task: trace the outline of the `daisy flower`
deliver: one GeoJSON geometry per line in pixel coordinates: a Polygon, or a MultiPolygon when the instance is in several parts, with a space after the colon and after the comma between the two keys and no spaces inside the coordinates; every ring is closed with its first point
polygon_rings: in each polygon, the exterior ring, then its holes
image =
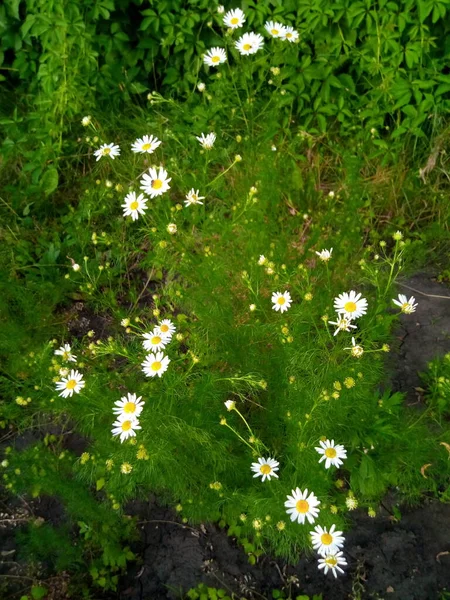
{"type": "Polygon", "coordinates": [[[270,21],[266,21],[265,28],[268,33],[274,38],[282,38],[284,35],[286,30],[285,26],[277,22],[270,21]]]}
{"type": "Polygon", "coordinates": [[[316,255],[318,255],[320,260],[324,262],[328,262],[331,259],[332,255],[333,248],[329,249],[331,250],[326,250],[326,249],[319,251],[321,252],[315,251],[316,255]]]}
{"type": "Polygon", "coordinates": [[[364,351],[363,347],[359,345],[357,345],[354,337],[352,337],[352,347],[344,348],[344,350],[350,350],[353,357],[358,358],[359,358],[363,355],[364,351]]]}
{"type": "Polygon", "coordinates": [[[65,344],[62,346],[54,352],[55,355],[60,356],[61,356],[63,361],[64,360],[70,362],[76,362],[76,356],[71,353],[71,347],[69,344],[65,344]]]}
{"type": "Polygon", "coordinates": [[[192,204],[198,204],[202,205],[204,203],[200,201],[206,197],[203,197],[199,196],[199,190],[195,190],[193,187],[188,193],[186,196],[186,200],[184,202],[187,207],[191,205],[192,204]]]}
{"type": "Polygon", "coordinates": [[[161,335],[167,339],[171,339],[176,330],[176,327],[170,319],[162,319],[154,329],[155,334],[161,335]]]}
{"type": "Polygon", "coordinates": [[[406,296],[402,294],[397,295],[399,300],[393,299],[393,303],[400,307],[402,313],[406,314],[410,314],[416,311],[417,305],[413,296],[408,300],[406,296]]]}
{"type": "Polygon", "coordinates": [[[280,470],[279,469],[279,462],[274,459],[270,458],[259,458],[257,462],[251,464],[251,470],[256,474],[252,477],[262,477],[263,483],[266,479],[270,480],[272,476],[278,478],[276,471],[280,470]]]}
{"type": "Polygon", "coordinates": [[[327,574],[329,570],[332,572],[335,578],[337,578],[337,572],[344,573],[343,569],[340,568],[340,566],[347,566],[347,563],[343,556],[342,550],[333,554],[327,555],[326,557],[319,559],[318,563],[318,569],[324,569],[324,573],[327,574]]]}
{"type": "Polygon", "coordinates": [[[334,523],[329,530],[318,525],[313,529],[315,530],[310,532],[313,548],[322,556],[333,555],[341,549],[344,543],[345,539],[342,534],[342,531],[335,531],[335,527],[334,523]]]}
{"type": "Polygon", "coordinates": [[[224,15],[223,21],[224,25],[232,29],[236,29],[242,27],[245,21],[245,14],[241,9],[237,8],[229,11],[224,15]]]}
{"type": "Polygon", "coordinates": [[[156,149],[162,142],[152,135],[149,136],[144,134],[143,138],[139,138],[132,144],[131,148],[134,153],[149,153],[149,154],[153,153],[156,149]]]}
{"type": "Polygon", "coordinates": [[[282,312],[282,313],[289,309],[292,303],[292,300],[289,292],[285,291],[284,293],[277,292],[273,293],[271,300],[273,304],[273,310],[282,312]]]}
{"type": "Polygon", "coordinates": [[[204,92],[206,88],[206,87],[205,83],[201,82],[200,81],[197,85],[197,88],[199,92],[204,92]]]}
{"type": "Polygon", "coordinates": [[[337,327],[333,335],[336,336],[340,331],[344,331],[348,332],[351,329],[356,329],[357,327],[351,323],[351,318],[349,318],[342,313],[338,313],[338,317],[336,322],[328,321],[328,323],[336,326],[337,327]]]}
{"type": "Polygon", "coordinates": [[[154,330],[153,332],[144,334],[143,336],[144,340],[142,343],[145,350],[152,351],[164,349],[166,345],[170,340],[166,337],[160,335],[154,330]]]}
{"type": "Polygon", "coordinates": [[[254,54],[263,47],[264,43],[263,37],[259,34],[251,33],[244,33],[235,43],[235,47],[241,55],[247,55],[254,54]]]}
{"type": "Polygon", "coordinates": [[[122,443],[130,437],[136,437],[136,430],[141,429],[141,427],[137,418],[126,414],[121,414],[118,418],[113,424],[112,429],[112,435],[115,436],[119,435],[122,443]]]}
{"type": "Polygon", "coordinates": [[[151,167],[153,168],[149,168],[149,174],[144,174],[140,182],[142,190],[148,194],[151,199],[164,193],[170,189],[169,183],[172,179],[167,176],[167,171],[162,167],[160,167],[158,172],[156,168],[151,167]]]}
{"type": "Polygon", "coordinates": [[[94,157],[95,155],[98,162],[103,156],[108,156],[112,159],[120,155],[120,147],[112,143],[108,144],[104,144],[99,147],[94,153],[94,157]]]}
{"type": "Polygon", "coordinates": [[[127,396],[122,397],[121,400],[117,400],[114,404],[113,413],[119,415],[126,415],[130,418],[137,418],[141,413],[143,409],[144,405],[144,401],[142,401],[142,397],[138,397],[134,394],[128,393],[127,396]]]}
{"type": "Polygon", "coordinates": [[[62,377],[61,381],[56,383],[56,389],[63,398],[72,397],[73,393],[80,393],[81,389],[86,385],[83,379],[83,375],[76,370],[71,370],[67,377],[62,377]]]}
{"type": "Polygon", "coordinates": [[[304,524],[305,518],[312,524],[320,511],[317,507],[321,503],[313,493],[308,494],[308,489],[306,489],[302,492],[298,487],[294,490],[292,490],[292,496],[287,495],[287,500],[284,504],[288,510],[286,511],[290,516],[291,521],[298,521],[298,523],[304,524]]]}
{"type": "Polygon", "coordinates": [[[84,117],[83,117],[81,121],[82,125],[85,127],[89,126],[91,122],[91,116],[89,115],[84,117]]]}
{"type": "Polygon", "coordinates": [[[316,447],[315,449],[318,453],[322,455],[319,461],[319,464],[325,460],[325,468],[328,469],[332,465],[338,467],[343,464],[343,459],[347,459],[347,454],[345,449],[343,445],[333,443],[335,441],[326,439],[325,441],[320,440],[320,447],[316,447]]]}
{"type": "Polygon", "coordinates": [[[131,216],[133,221],[137,220],[140,214],[144,215],[147,208],[147,204],[148,200],[142,193],[137,196],[135,192],[130,192],[124,199],[124,203],[121,205],[123,209],[123,217],[131,216]]]}
{"type": "Polygon", "coordinates": [[[228,411],[234,410],[236,406],[236,402],[231,400],[228,400],[224,402],[224,404],[226,407],[228,411]]]}
{"type": "Polygon", "coordinates": [[[355,319],[367,313],[367,300],[361,297],[361,293],[357,293],[353,290],[348,293],[341,293],[334,301],[334,308],[338,313],[342,312],[351,319],[355,319]]]}
{"type": "Polygon", "coordinates": [[[293,43],[297,42],[299,38],[299,34],[298,33],[293,27],[289,26],[285,26],[283,33],[280,35],[281,39],[286,40],[287,40],[292,43],[293,43]]]}
{"type": "Polygon", "coordinates": [[[226,53],[224,49],[220,47],[213,47],[205,54],[203,59],[205,64],[212,67],[215,67],[222,63],[226,62],[227,58],[226,53]]]}
{"type": "Polygon", "coordinates": [[[162,375],[167,369],[170,362],[170,359],[161,352],[154,353],[148,354],[142,365],[142,371],[149,377],[153,377],[157,375],[161,377],[162,375]]]}
{"type": "Polygon", "coordinates": [[[200,136],[196,136],[196,138],[204,149],[210,150],[213,146],[216,139],[216,134],[212,132],[205,136],[202,132],[200,136]]]}

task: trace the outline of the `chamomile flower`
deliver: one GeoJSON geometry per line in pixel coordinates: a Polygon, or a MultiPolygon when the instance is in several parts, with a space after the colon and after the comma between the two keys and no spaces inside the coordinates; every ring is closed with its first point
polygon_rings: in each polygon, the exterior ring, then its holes
{"type": "Polygon", "coordinates": [[[162,167],[160,167],[158,172],[156,168],[151,167],[149,170],[149,174],[144,174],[140,182],[142,190],[148,194],[152,198],[161,195],[170,189],[169,183],[172,179],[168,177],[167,171],[162,167]]]}
{"type": "Polygon", "coordinates": [[[417,307],[417,304],[414,297],[412,297],[408,300],[406,296],[402,294],[397,295],[399,300],[393,299],[393,303],[400,307],[402,313],[407,314],[411,314],[415,312],[417,307]]]}
{"type": "Polygon", "coordinates": [[[277,22],[270,21],[266,21],[265,28],[268,33],[274,38],[281,38],[284,36],[285,30],[285,26],[277,22]]]}
{"type": "Polygon", "coordinates": [[[197,87],[198,91],[202,93],[203,92],[205,91],[206,87],[205,83],[201,82],[200,81],[197,85],[197,87]]]}
{"type": "Polygon", "coordinates": [[[273,304],[273,310],[282,312],[282,313],[289,309],[292,303],[291,294],[287,291],[283,292],[285,293],[276,292],[273,294],[271,300],[273,304]]]}
{"type": "Polygon", "coordinates": [[[112,159],[120,155],[120,147],[112,143],[108,144],[104,144],[99,147],[94,153],[94,157],[95,155],[98,162],[103,156],[108,156],[112,159]]]}
{"type": "Polygon", "coordinates": [[[236,29],[242,27],[245,22],[245,14],[241,9],[237,8],[229,11],[224,15],[223,21],[224,25],[232,29],[236,29]]]}
{"type": "Polygon", "coordinates": [[[90,125],[92,119],[90,115],[89,115],[82,118],[81,122],[84,127],[86,127],[90,125]]]}
{"type": "Polygon", "coordinates": [[[206,197],[199,196],[199,190],[195,190],[193,187],[188,193],[186,196],[186,200],[184,202],[187,207],[193,204],[197,204],[201,205],[204,203],[200,201],[206,197]]]}
{"type": "Polygon", "coordinates": [[[134,153],[140,153],[144,154],[147,153],[152,154],[161,143],[161,141],[157,138],[152,135],[144,135],[143,138],[139,138],[132,144],[131,148],[134,153]]]}
{"type": "Polygon", "coordinates": [[[228,400],[224,402],[224,404],[228,411],[234,410],[236,406],[236,402],[231,400],[228,400]]]}
{"type": "Polygon", "coordinates": [[[216,134],[212,132],[205,136],[202,132],[200,136],[196,136],[196,138],[204,149],[209,150],[213,148],[216,138],[216,134]]]}
{"type": "Polygon", "coordinates": [[[287,495],[287,500],[284,504],[287,509],[287,514],[289,514],[292,522],[297,520],[299,524],[304,524],[306,518],[311,525],[317,517],[320,510],[317,506],[321,503],[313,493],[308,494],[308,489],[306,489],[302,492],[298,487],[294,490],[291,491],[292,495],[287,495]]]}
{"type": "Polygon", "coordinates": [[[153,377],[157,375],[161,377],[162,375],[167,369],[170,362],[170,359],[161,352],[153,353],[146,356],[146,358],[142,364],[142,371],[149,377],[153,377]]]}
{"type": "Polygon", "coordinates": [[[361,293],[357,293],[352,290],[348,293],[341,293],[334,301],[334,308],[339,313],[343,312],[345,315],[351,319],[358,318],[367,313],[367,300],[361,297],[361,293]]]}
{"type": "Polygon", "coordinates": [[[124,413],[119,415],[117,419],[113,424],[112,428],[112,432],[113,436],[119,435],[122,443],[130,437],[136,437],[136,430],[142,429],[136,416],[132,416],[124,413]]]}
{"type": "Polygon", "coordinates": [[[143,336],[144,340],[142,343],[145,350],[150,351],[154,351],[164,349],[167,344],[170,340],[162,335],[159,335],[154,329],[153,332],[144,334],[143,336]]]}
{"type": "Polygon", "coordinates": [[[263,483],[266,479],[270,480],[272,476],[278,478],[276,471],[280,470],[279,469],[279,462],[274,459],[270,458],[265,459],[265,458],[260,457],[256,463],[252,463],[251,470],[255,473],[254,478],[258,477],[262,477],[263,483]]]}
{"type": "Polygon", "coordinates": [[[72,397],[74,392],[78,394],[85,385],[85,381],[83,379],[83,375],[76,370],[71,370],[67,377],[62,377],[61,381],[56,383],[56,389],[63,398],[72,397]]]}
{"type": "Polygon", "coordinates": [[[115,402],[113,409],[113,413],[119,415],[123,414],[128,416],[128,418],[137,418],[141,413],[143,409],[144,405],[144,401],[142,401],[142,396],[138,397],[134,394],[128,393],[128,394],[115,402]]]}
{"type": "Polygon", "coordinates": [[[241,55],[249,55],[254,54],[260,50],[264,46],[264,41],[263,37],[259,34],[255,34],[253,31],[249,33],[244,33],[235,43],[235,47],[241,55]]]}
{"type": "Polygon", "coordinates": [[[283,32],[280,36],[281,39],[286,40],[292,43],[296,43],[297,42],[299,38],[299,34],[298,33],[293,27],[289,26],[285,26],[283,32]]]}
{"type": "Polygon", "coordinates": [[[319,525],[315,527],[313,531],[310,532],[313,547],[321,556],[333,555],[341,549],[344,543],[345,539],[342,534],[342,531],[335,531],[335,525],[333,524],[328,531],[327,528],[323,528],[319,525]]]}
{"type": "Polygon", "coordinates": [[[325,460],[325,467],[327,470],[330,466],[334,466],[338,467],[343,464],[343,459],[347,459],[347,454],[345,449],[343,445],[333,443],[335,441],[326,439],[325,441],[321,440],[320,442],[320,447],[316,447],[315,449],[318,453],[322,455],[319,461],[319,463],[325,460]]]}
{"type": "Polygon", "coordinates": [[[323,558],[319,559],[318,564],[319,570],[324,569],[324,573],[327,574],[329,570],[332,572],[335,578],[337,578],[337,573],[344,573],[343,569],[339,568],[342,566],[347,566],[347,563],[343,556],[343,552],[339,551],[334,554],[330,554],[323,558]]]}
{"type": "Polygon", "coordinates": [[[162,319],[154,329],[154,331],[157,335],[161,335],[165,338],[170,340],[175,332],[176,328],[172,321],[169,319],[162,319]]]}
{"type": "Polygon", "coordinates": [[[123,213],[124,217],[131,216],[133,221],[137,220],[139,216],[145,214],[145,210],[147,209],[147,205],[148,199],[142,194],[136,195],[136,192],[130,192],[124,199],[124,203],[121,205],[123,209],[123,213]]]}
{"type": "Polygon", "coordinates": [[[363,347],[360,345],[356,344],[355,338],[353,336],[352,338],[352,347],[344,348],[345,350],[349,350],[351,351],[351,355],[356,358],[360,358],[363,355],[364,351],[363,347]]]}
{"type": "Polygon", "coordinates": [[[336,326],[336,329],[333,335],[336,336],[340,331],[344,331],[348,332],[351,329],[356,329],[357,327],[351,323],[351,318],[347,317],[344,313],[338,313],[338,317],[336,322],[328,321],[328,323],[336,326]]]}
{"type": "Polygon", "coordinates": [[[315,251],[316,255],[318,255],[320,260],[324,262],[328,262],[331,259],[332,255],[333,248],[329,249],[331,250],[326,250],[326,249],[319,251],[315,251]]]}
{"type": "Polygon", "coordinates": [[[72,354],[71,350],[71,346],[69,344],[65,344],[62,346],[54,352],[55,355],[63,357],[62,358],[62,360],[69,362],[76,362],[76,356],[72,354]]]}
{"type": "Polygon", "coordinates": [[[205,64],[212,67],[215,67],[225,62],[226,62],[227,58],[226,53],[224,49],[220,47],[213,47],[205,54],[203,59],[205,64]]]}

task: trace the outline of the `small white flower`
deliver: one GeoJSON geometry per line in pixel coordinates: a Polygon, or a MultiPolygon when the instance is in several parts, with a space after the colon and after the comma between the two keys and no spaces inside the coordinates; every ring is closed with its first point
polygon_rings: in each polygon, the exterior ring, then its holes
{"type": "Polygon", "coordinates": [[[61,381],[56,383],[56,389],[63,398],[72,397],[73,393],[80,393],[81,389],[86,385],[83,379],[83,375],[76,370],[72,370],[66,378],[63,377],[61,381]]]}
{"type": "Polygon", "coordinates": [[[124,199],[124,203],[121,205],[124,210],[123,213],[124,216],[131,216],[133,221],[137,220],[140,214],[144,215],[147,208],[147,204],[148,200],[142,193],[137,196],[135,192],[130,192],[124,199]]]}
{"type": "Polygon", "coordinates": [[[357,293],[352,290],[348,293],[341,293],[334,301],[334,308],[339,313],[343,313],[352,320],[358,318],[367,313],[367,300],[361,297],[361,293],[357,293]]]}
{"type": "Polygon", "coordinates": [[[156,148],[158,148],[161,143],[161,141],[157,138],[152,135],[149,136],[144,134],[143,138],[139,138],[133,143],[131,148],[134,153],[149,153],[149,154],[153,153],[156,148]]]}
{"type": "Polygon", "coordinates": [[[201,205],[204,203],[200,201],[206,197],[199,196],[199,190],[195,190],[193,187],[188,193],[186,196],[186,200],[184,202],[186,206],[187,207],[193,204],[197,204],[201,205]]]}
{"type": "Polygon", "coordinates": [[[167,225],[167,230],[170,235],[175,235],[177,232],[177,225],[173,223],[171,223],[167,225]]]}
{"type": "Polygon", "coordinates": [[[157,375],[161,377],[162,375],[167,369],[170,362],[170,359],[161,352],[157,352],[156,354],[150,353],[146,358],[142,364],[142,371],[149,377],[153,377],[157,375]]]}
{"type": "Polygon", "coordinates": [[[90,115],[89,115],[82,118],[81,122],[84,127],[86,127],[90,125],[92,119],[90,115]]]}
{"type": "Polygon", "coordinates": [[[217,8],[218,15],[219,14],[223,14],[225,10],[223,5],[219,5],[217,8]]]}
{"type": "Polygon", "coordinates": [[[121,320],[121,326],[126,327],[128,327],[130,324],[130,320],[129,318],[125,318],[121,320]]]}
{"type": "Polygon", "coordinates": [[[263,265],[267,262],[267,260],[265,256],[264,255],[260,255],[259,259],[258,260],[258,265],[262,266],[263,265]]]}
{"type": "Polygon", "coordinates": [[[270,21],[266,22],[265,27],[266,31],[274,38],[283,38],[286,30],[285,26],[277,22],[270,21]]]}
{"type": "Polygon", "coordinates": [[[290,515],[291,522],[297,520],[299,524],[304,524],[306,518],[311,525],[317,517],[320,510],[317,506],[321,503],[312,492],[308,496],[308,489],[306,489],[302,492],[298,487],[291,492],[291,496],[287,495],[287,500],[284,504],[287,509],[286,513],[290,515]]]}
{"type": "Polygon", "coordinates": [[[352,337],[352,347],[344,348],[344,350],[350,350],[353,357],[358,358],[359,358],[363,355],[364,351],[363,347],[359,345],[357,345],[354,337],[352,337]]]}
{"type": "Polygon", "coordinates": [[[224,403],[228,411],[234,410],[235,406],[236,406],[236,402],[231,400],[229,400],[225,402],[224,403]]]}
{"type": "Polygon", "coordinates": [[[226,62],[227,58],[226,53],[224,49],[219,47],[212,47],[204,56],[204,63],[209,66],[214,67],[226,62]]]}
{"type": "Polygon", "coordinates": [[[211,150],[214,145],[216,138],[216,134],[212,132],[205,136],[202,132],[200,136],[196,136],[196,138],[204,149],[211,150]]]}
{"type": "Polygon", "coordinates": [[[245,14],[241,9],[237,8],[227,12],[224,16],[223,21],[224,25],[232,29],[236,29],[242,27],[245,22],[245,14]]]}
{"type": "Polygon", "coordinates": [[[333,198],[334,198],[335,194],[335,192],[331,190],[328,194],[328,197],[333,198]]]}
{"type": "Polygon", "coordinates": [[[72,268],[75,272],[79,271],[81,267],[80,266],[79,264],[75,263],[73,263],[72,268]]]}
{"type": "Polygon", "coordinates": [[[342,547],[345,541],[341,531],[335,531],[335,527],[334,523],[328,531],[327,528],[323,528],[319,525],[314,528],[314,531],[310,532],[313,548],[322,556],[326,556],[330,554],[334,554],[339,551],[342,547]]]}
{"type": "Polygon", "coordinates": [[[318,564],[318,569],[324,569],[325,576],[330,570],[332,572],[335,578],[337,578],[337,572],[344,573],[343,569],[340,568],[340,566],[347,566],[347,562],[343,557],[343,551],[336,552],[338,553],[327,555],[326,557],[319,559],[318,564]]]}
{"type": "Polygon", "coordinates": [[[411,314],[415,312],[418,305],[415,301],[415,297],[410,297],[409,301],[406,296],[407,295],[400,294],[398,296],[398,300],[393,299],[393,303],[400,307],[402,313],[407,314],[411,314]]]}
{"type": "Polygon", "coordinates": [[[255,304],[251,304],[250,306],[249,304],[249,310],[252,312],[256,310],[256,306],[255,304]]]}
{"type": "Polygon", "coordinates": [[[197,85],[197,88],[199,92],[204,92],[206,88],[206,87],[205,83],[201,82],[200,81],[197,85]]]}
{"type": "Polygon", "coordinates": [[[347,459],[347,454],[345,449],[343,445],[338,444],[336,445],[333,440],[320,441],[320,447],[316,447],[315,449],[318,453],[322,455],[319,461],[319,463],[325,460],[325,468],[328,469],[331,465],[338,467],[343,464],[343,459],[347,459]]]}
{"type": "Polygon", "coordinates": [[[69,344],[65,344],[62,346],[54,352],[55,355],[63,357],[62,358],[62,360],[69,362],[76,362],[76,356],[71,353],[71,347],[69,344]]]}
{"type": "Polygon", "coordinates": [[[150,351],[162,350],[169,343],[170,339],[161,335],[154,330],[150,333],[143,334],[144,341],[142,343],[145,350],[150,351]]]}
{"type": "Polygon", "coordinates": [[[331,259],[332,255],[333,248],[332,248],[329,250],[324,249],[319,252],[318,251],[314,252],[319,256],[320,261],[327,262],[331,259]]]}
{"type": "Polygon", "coordinates": [[[59,371],[59,375],[62,377],[66,377],[68,375],[69,371],[69,369],[67,368],[60,368],[59,371]]]}
{"type": "Polygon", "coordinates": [[[161,195],[170,189],[169,183],[172,179],[168,177],[167,171],[161,166],[157,172],[157,168],[149,168],[149,174],[144,174],[140,182],[142,190],[148,194],[152,198],[161,195]]]}
{"type": "Polygon", "coordinates": [[[357,500],[353,495],[349,494],[346,499],[345,502],[348,509],[349,510],[355,510],[358,506],[358,502],[357,500]]]}
{"type": "Polygon", "coordinates": [[[403,235],[401,231],[397,230],[392,236],[395,241],[399,241],[403,239],[403,235]]]}
{"type": "Polygon", "coordinates": [[[254,54],[262,48],[264,44],[264,40],[261,35],[251,32],[249,33],[244,33],[235,43],[235,47],[241,55],[249,55],[254,54]]]}
{"type": "Polygon", "coordinates": [[[281,39],[286,40],[292,43],[296,43],[297,42],[299,38],[299,34],[293,27],[289,26],[285,26],[283,32],[280,36],[281,39]]]}
{"type": "Polygon", "coordinates": [[[176,327],[170,319],[165,319],[160,321],[158,325],[154,329],[154,334],[161,335],[167,339],[171,339],[176,330],[176,327]]]}
{"type": "Polygon", "coordinates": [[[120,155],[120,147],[112,143],[108,144],[104,144],[99,147],[94,153],[94,157],[95,155],[98,162],[103,156],[108,156],[112,159],[120,155]]]}
{"type": "Polygon", "coordinates": [[[271,151],[275,152],[277,151],[277,147],[274,145],[271,146],[271,151]]]}
{"type": "Polygon", "coordinates": [[[112,429],[112,435],[115,436],[119,435],[121,443],[130,437],[136,437],[136,430],[142,429],[136,416],[132,416],[128,414],[120,414],[117,419],[113,424],[112,429]]]}
{"type": "Polygon", "coordinates": [[[117,400],[114,404],[113,411],[114,414],[127,416],[127,418],[134,418],[139,417],[143,409],[144,405],[144,401],[142,401],[142,396],[138,397],[134,394],[128,393],[127,396],[122,397],[121,400],[117,400]]]}
{"type": "Polygon", "coordinates": [[[338,313],[338,317],[336,322],[328,321],[328,323],[336,326],[337,327],[333,335],[336,336],[340,331],[344,331],[348,332],[351,329],[356,329],[357,327],[353,325],[350,318],[346,317],[344,313],[338,313]]]}
{"type": "Polygon", "coordinates": [[[279,469],[279,462],[274,459],[270,458],[259,458],[257,462],[251,464],[251,470],[255,473],[254,478],[258,477],[262,477],[263,483],[266,479],[270,480],[272,476],[278,478],[276,471],[280,470],[279,469]]]}
{"type": "Polygon", "coordinates": [[[285,291],[284,293],[276,292],[272,295],[271,300],[273,304],[273,310],[282,312],[282,313],[289,309],[292,303],[292,300],[289,292],[285,291]]]}

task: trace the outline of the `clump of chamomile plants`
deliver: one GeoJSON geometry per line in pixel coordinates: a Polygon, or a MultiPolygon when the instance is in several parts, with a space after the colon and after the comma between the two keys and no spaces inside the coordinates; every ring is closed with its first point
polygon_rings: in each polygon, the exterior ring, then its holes
{"type": "Polygon", "coordinates": [[[248,31],[233,42],[233,35],[246,21],[243,11],[236,8],[224,14],[224,46],[214,45],[204,55],[207,83],[200,81],[186,108],[155,93],[149,94],[149,113],[129,121],[130,136],[124,119],[120,131],[104,133],[99,119],[86,115],[81,124],[94,135],[87,137],[87,162],[92,173],[75,214],[80,215],[79,244],[73,246],[67,275],[76,291],[97,307],[110,308],[116,327],[106,338],[94,331],[77,339],[62,338],[48,343],[35,360],[36,384],[35,401],[57,418],[65,415],[89,444],[74,465],[77,477],[100,490],[104,501],[120,512],[128,500],[155,492],[172,504],[184,522],[219,521],[240,538],[251,538],[262,548],[293,560],[302,552],[315,551],[323,573],[343,574],[347,565],[345,537],[349,513],[359,507],[376,517],[379,500],[391,484],[411,494],[430,489],[430,482],[420,477],[420,467],[436,449],[435,440],[424,438],[425,422],[409,421],[400,395],[381,390],[394,322],[415,312],[417,301],[393,291],[411,244],[401,231],[390,231],[379,243],[364,243],[363,211],[365,199],[343,188],[324,192],[299,180],[298,167],[309,143],[300,126],[289,121],[293,95],[282,87],[283,52],[295,53],[298,32],[291,26],[269,21],[263,33],[248,31]],[[117,296],[134,274],[136,266],[148,275],[133,299],[119,303],[117,296]],[[259,84],[268,77],[278,77],[276,90],[259,84]],[[87,214],[94,230],[87,230],[82,216],[87,214]]]}

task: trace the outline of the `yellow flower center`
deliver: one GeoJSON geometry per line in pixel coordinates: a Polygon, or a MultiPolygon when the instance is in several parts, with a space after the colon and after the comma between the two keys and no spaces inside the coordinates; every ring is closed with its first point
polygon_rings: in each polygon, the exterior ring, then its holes
{"type": "Polygon", "coordinates": [[[122,430],[125,431],[129,431],[131,428],[131,421],[127,420],[128,421],[124,421],[121,425],[122,430]]]}
{"type": "Polygon", "coordinates": [[[328,565],[333,567],[337,565],[337,559],[333,557],[328,557],[325,559],[325,563],[328,565]]]}
{"type": "Polygon", "coordinates": [[[264,475],[266,475],[270,474],[272,470],[271,466],[267,464],[263,464],[260,468],[260,472],[264,475]]]}
{"type": "Polygon", "coordinates": [[[136,409],[136,404],[133,402],[127,402],[123,407],[123,411],[126,413],[134,413],[136,409]]]}
{"type": "Polygon", "coordinates": [[[153,345],[157,345],[161,343],[161,337],[157,336],[153,336],[155,337],[152,337],[151,342],[153,345]]]}
{"type": "Polygon", "coordinates": [[[139,203],[137,201],[133,201],[130,205],[130,209],[134,211],[135,209],[136,211],[139,206],[139,203]]]}
{"type": "Polygon", "coordinates": [[[328,533],[324,533],[326,534],[322,534],[320,540],[321,538],[321,543],[324,545],[329,545],[332,543],[333,539],[333,537],[328,533]]]}
{"type": "Polygon", "coordinates": [[[150,149],[151,149],[152,145],[153,144],[147,143],[146,143],[142,145],[142,150],[146,151],[150,149]]]}
{"type": "Polygon", "coordinates": [[[327,448],[325,451],[325,456],[329,458],[335,458],[337,454],[336,450],[333,448],[327,448]]]}
{"type": "Polygon", "coordinates": [[[165,333],[165,332],[169,331],[169,326],[166,324],[164,324],[160,326],[160,328],[161,332],[165,333]]]}
{"type": "Polygon", "coordinates": [[[157,371],[161,369],[161,362],[157,361],[156,361],[151,365],[151,369],[156,372],[157,371]]]}
{"type": "Polygon", "coordinates": [[[271,32],[273,35],[277,35],[279,34],[279,30],[275,29],[272,29],[271,32]]]}
{"type": "Polygon", "coordinates": [[[305,500],[299,500],[298,502],[297,500],[296,507],[297,511],[302,514],[306,514],[309,510],[309,503],[305,500]]]}
{"type": "Polygon", "coordinates": [[[108,148],[104,148],[102,152],[103,152],[104,155],[106,155],[110,154],[111,150],[111,148],[107,147],[108,148]]]}
{"type": "Polygon", "coordinates": [[[286,37],[289,38],[293,37],[292,36],[292,33],[288,32],[287,34],[286,32],[286,37]]]}
{"type": "Polygon", "coordinates": [[[212,57],[211,56],[211,61],[214,63],[218,63],[220,60],[220,56],[216,55],[212,57]]]}
{"type": "Polygon", "coordinates": [[[63,353],[63,358],[64,360],[68,360],[70,356],[69,352],[65,351],[63,353]]]}
{"type": "Polygon", "coordinates": [[[235,25],[238,24],[239,20],[237,17],[233,17],[231,20],[231,24],[235,25]]]}
{"type": "Polygon", "coordinates": [[[246,43],[248,44],[244,44],[243,47],[244,50],[247,51],[251,50],[252,46],[253,45],[246,43]]]}
{"type": "Polygon", "coordinates": [[[66,385],[66,389],[74,389],[76,387],[77,383],[78,382],[74,379],[70,379],[72,380],[67,381],[66,385]]]}
{"type": "Polygon", "coordinates": [[[163,183],[160,179],[156,179],[152,181],[151,186],[154,189],[159,189],[162,187],[163,183]]]}
{"type": "Polygon", "coordinates": [[[284,305],[286,301],[284,297],[283,298],[282,296],[277,299],[277,303],[280,305],[284,305]]]}
{"type": "Polygon", "coordinates": [[[356,303],[352,302],[353,301],[348,301],[344,306],[345,311],[350,313],[356,311],[357,307],[356,303]]]}

